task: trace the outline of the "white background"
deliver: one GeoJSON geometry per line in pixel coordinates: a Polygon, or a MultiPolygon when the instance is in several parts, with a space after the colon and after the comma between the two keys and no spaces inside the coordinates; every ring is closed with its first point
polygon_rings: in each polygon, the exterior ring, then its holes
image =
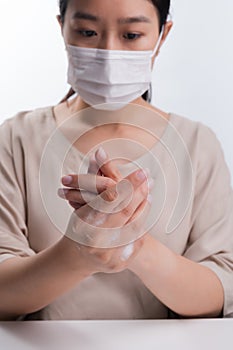
{"type": "MultiPolygon", "coordinates": [[[[233,0],[173,0],[172,11],[174,26],[170,35],[159,56],[154,74],[154,82],[153,101],[159,108],[185,116],[191,119],[201,121],[212,128],[221,142],[230,171],[233,177],[233,139],[232,135],[233,129],[233,47],[232,43],[233,25],[233,0]]],[[[1,46],[0,67],[0,122],[22,110],[26,110],[44,106],[57,104],[67,91],[66,77],[67,61],[59,27],[55,17],[58,12],[57,0],[0,0],[0,42],[1,46]]]]}

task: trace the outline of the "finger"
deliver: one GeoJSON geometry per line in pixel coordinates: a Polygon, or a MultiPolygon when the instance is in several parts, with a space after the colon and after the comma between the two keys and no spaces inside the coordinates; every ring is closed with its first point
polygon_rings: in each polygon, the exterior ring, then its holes
{"type": "Polygon", "coordinates": [[[106,190],[107,188],[116,184],[116,182],[109,178],[102,176],[95,175],[91,174],[70,174],[72,175],[64,176],[62,179],[62,184],[68,187],[77,189],[82,190],[84,190],[95,193],[100,193],[106,190]]]}
{"type": "MultiPolygon", "coordinates": [[[[146,169],[145,170],[141,169],[142,170],[137,170],[133,172],[116,184],[116,185],[109,188],[101,194],[101,197],[107,202],[112,202],[116,200],[121,203],[124,199],[129,198],[126,196],[131,195],[132,198],[132,196],[137,187],[139,186],[145,181],[149,178],[149,171],[150,170],[146,169]],[[117,198],[123,193],[125,189],[126,193],[121,197],[123,198],[117,198]]],[[[117,202],[116,202],[114,207],[117,208],[117,202]]]]}
{"type": "Polygon", "coordinates": [[[131,173],[126,177],[124,179],[129,181],[132,185],[135,190],[138,186],[140,186],[146,179],[149,183],[149,181],[151,178],[150,170],[147,168],[143,169],[140,169],[135,171],[131,173]]]}
{"type": "Polygon", "coordinates": [[[120,204],[123,200],[130,196],[130,193],[132,193],[132,190],[128,182],[122,180],[122,181],[115,185],[116,186],[109,187],[109,188],[98,195],[90,202],[84,206],[80,209],[82,217],[89,217],[90,212],[93,217],[97,217],[99,212],[99,214],[104,213],[107,215],[111,214],[114,212],[114,208],[120,204]]]}
{"type": "Polygon", "coordinates": [[[93,200],[96,196],[96,194],[86,191],[82,191],[71,189],[66,189],[60,188],[58,191],[58,196],[69,201],[78,203],[81,205],[83,205],[93,200]]]}
{"type": "Polygon", "coordinates": [[[117,182],[121,180],[122,178],[122,176],[120,172],[115,165],[112,160],[110,160],[108,155],[103,148],[104,147],[100,147],[95,153],[95,156],[98,167],[102,170],[101,171],[104,175],[105,176],[110,178],[117,182]]]}
{"type": "Polygon", "coordinates": [[[128,198],[120,203],[119,207],[116,208],[117,213],[111,218],[111,224],[115,227],[119,227],[119,223],[121,225],[125,225],[129,220],[133,216],[134,216],[136,211],[145,200],[148,196],[150,191],[152,190],[154,183],[153,179],[150,179],[148,183],[146,180],[139,186],[135,189],[132,195],[132,197],[129,202],[128,198]]]}
{"type": "MultiPolygon", "coordinates": [[[[131,174],[130,174],[115,185],[110,187],[104,191],[91,202],[90,201],[90,205],[93,209],[101,211],[110,214],[116,213],[117,210],[122,202],[124,203],[128,201],[133,196],[135,189],[147,179],[148,170],[142,171],[144,170],[137,170],[131,174]]],[[[109,223],[111,226],[111,218],[109,223]]]]}
{"type": "Polygon", "coordinates": [[[141,184],[147,180],[147,176],[148,170],[137,170],[119,182],[115,185],[107,188],[107,189],[97,196],[90,202],[79,209],[77,214],[81,216],[86,222],[86,218],[93,217],[93,225],[97,218],[99,214],[108,214],[108,219],[105,227],[119,227],[126,222],[130,218],[125,215],[116,214],[115,220],[116,224],[112,226],[112,216],[116,208],[119,207],[120,203],[127,199],[131,197],[134,192],[134,188],[136,188],[141,184]]]}
{"type": "Polygon", "coordinates": [[[89,162],[88,171],[87,171],[88,173],[97,175],[102,176],[102,173],[96,161],[95,155],[96,154],[92,153],[89,158],[89,162]]]}
{"type": "MultiPolygon", "coordinates": [[[[111,216],[99,210],[101,195],[97,196],[91,203],[92,205],[89,203],[81,207],[74,212],[67,228],[66,233],[70,238],[83,244],[98,247],[110,247],[115,243],[114,239],[118,240],[119,233],[119,223],[116,229],[111,225],[106,225],[111,217],[111,216]],[[95,203],[98,209],[93,209],[93,203],[95,203]],[[111,232],[105,227],[111,227],[111,232]],[[99,201],[96,201],[98,197],[99,201]]],[[[140,233],[137,229],[135,231],[135,227],[136,223],[132,222],[128,230],[125,231],[123,235],[124,237],[123,242],[129,242],[135,239],[135,232],[136,234],[136,239],[140,233]]],[[[124,180],[117,184],[120,199],[123,196],[128,196],[126,189],[121,185],[126,183],[124,180]]],[[[121,229],[124,231],[125,226],[121,229]]],[[[120,237],[120,242],[117,243],[118,245],[121,241],[120,237]]],[[[129,187],[127,181],[127,187],[129,187]]]]}
{"type": "Polygon", "coordinates": [[[151,200],[145,199],[139,206],[134,213],[127,223],[123,226],[122,231],[122,237],[124,237],[125,242],[131,242],[136,240],[144,235],[148,230],[146,226],[146,220],[150,211],[151,207],[151,200]]]}
{"type": "Polygon", "coordinates": [[[135,220],[138,220],[138,224],[140,221],[142,222],[148,214],[150,210],[152,203],[152,196],[153,195],[149,194],[146,199],[141,202],[125,225],[127,225],[130,223],[135,222],[135,220]]]}
{"type": "Polygon", "coordinates": [[[77,209],[81,208],[82,205],[81,205],[76,202],[69,201],[69,203],[75,210],[79,210],[77,209]]]}

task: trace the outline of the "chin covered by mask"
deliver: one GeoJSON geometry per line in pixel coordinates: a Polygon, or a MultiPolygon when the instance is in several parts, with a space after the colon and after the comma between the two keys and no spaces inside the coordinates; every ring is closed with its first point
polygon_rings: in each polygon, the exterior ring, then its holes
{"type": "Polygon", "coordinates": [[[163,28],[154,50],[142,51],[110,50],[89,48],[67,45],[66,48],[68,56],[68,82],[76,93],[88,104],[96,109],[105,110],[117,110],[122,108],[145,93],[150,87],[152,79],[152,58],[158,49],[163,33],[163,28]]]}

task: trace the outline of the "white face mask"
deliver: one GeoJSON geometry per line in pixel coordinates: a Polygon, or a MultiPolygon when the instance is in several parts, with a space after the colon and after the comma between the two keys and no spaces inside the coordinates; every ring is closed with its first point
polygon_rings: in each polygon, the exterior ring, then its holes
{"type": "Polygon", "coordinates": [[[152,58],[157,51],[160,44],[164,29],[163,27],[155,48],[153,51],[141,51],[111,50],[88,48],[67,45],[68,60],[69,64],[68,69],[68,82],[76,93],[77,92],[86,103],[96,109],[105,110],[117,110],[123,108],[129,103],[141,96],[149,89],[152,79],[152,58]]]}

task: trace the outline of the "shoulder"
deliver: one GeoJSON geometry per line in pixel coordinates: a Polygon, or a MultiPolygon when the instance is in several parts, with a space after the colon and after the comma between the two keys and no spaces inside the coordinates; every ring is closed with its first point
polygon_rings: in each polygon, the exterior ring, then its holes
{"type": "Polygon", "coordinates": [[[170,121],[172,125],[178,132],[185,142],[189,147],[189,149],[195,150],[203,150],[199,155],[205,157],[205,155],[215,154],[216,151],[223,151],[219,140],[215,132],[211,127],[200,121],[196,121],[180,115],[174,113],[170,113],[170,121]]]}
{"type": "Polygon", "coordinates": [[[26,127],[30,125],[39,124],[46,124],[46,122],[50,122],[53,117],[53,108],[54,107],[50,106],[48,107],[38,108],[34,110],[24,111],[22,111],[13,116],[8,118],[4,120],[0,126],[0,130],[3,128],[12,128],[12,129],[19,126],[21,130],[23,128],[21,127],[26,127]]]}
{"type": "Polygon", "coordinates": [[[16,153],[18,149],[22,149],[27,150],[40,147],[40,145],[44,144],[50,135],[53,130],[54,125],[53,116],[53,107],[49,106],[50,107],[39,108],[34,110],[28,111],[24,111],[20,112],[13,116],[4,120],[0,126],[0,147],[2,151],[5,150],[9,154],[16,153]]]}
{"type": "Polygon", "coordinates": [[[32,141],[39,136],[43,136],[49,135],[54,126],[53,107],[49,105],[49,107],[38,108],[34,110],[28,111],[22,111],[11,117],[4,120],[0,126],[0,131],[1,139],[3,135],[6,142],[10,139],[16,141],[20,139],[27,139],[32,141]]]}
{"type": "Polygon", "coordinates": [[[227,164],[222,146],[220,141],[217,135],[213,129],[204,123],[200,121],[194,121],[185,117],[172,113],[171,121],[173,126],[176,128],[184,141],[188,149],[189,154],[192,161],[193,168],[200,179],[205,178],[207,182],[215,173],[221,173],[222,179],[227,183],[231,182],[231,177],[229,168],[227,164]]]}

